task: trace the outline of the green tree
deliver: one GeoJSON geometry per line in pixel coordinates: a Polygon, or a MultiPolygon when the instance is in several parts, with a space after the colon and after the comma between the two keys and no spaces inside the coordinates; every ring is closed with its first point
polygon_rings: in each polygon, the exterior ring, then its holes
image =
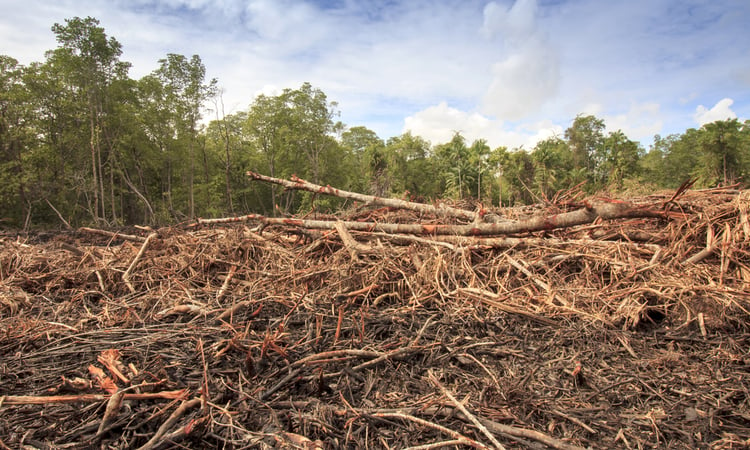
{"type": "Polygon", "coordinates": [[[23,67],[19,65],[17,60],[0,54],[0,220],[9,222],[16,226],[23,224],[25,229],[28,225],[31,212],[31,200],[27,192],[26,168],[24,162],[24,149],[31,145],[33,134],[31,108],[29,94],[23,82],[23,67]]]}
{"type": "MultiPolygon", "coordinates": [[[[272,177],[281,177],[289,174],[288,162],[290,158],[288,142],[291,129],[291,112],[283,96],[267,96],[261,94],[255,98],[250,107],[244,127],[244,132],[254,151],[258,153],[263,161],[268,175],[272,177]]],[[[275,208],[278,203],[277,186],[271,184],[270,188],[271,204],[265,207],[275,208]]]]}
{"type": "MultiPolygon", "coordinates": [[[[604,133],[605,125],[603,120],[599,119],[592,115],[578,115],[574,120],[572,124],[565,132],[565,137],[572,152],[574,175],[579,176],[585,174],[585,179],[589,184],[589,190],[594,190],[599,188],[603,177],[600,168],[602,156],[602,148],[604,140],[604,133]]],[[[584,180],[573,180],[575,182],[584,180]]]]}
{"type": "Polygon", "coordinates": [[[529,153],[522,149],[517,149],[513,151],[508,151],[504,148],[495,150],[492,160],[498,160],[498,166],[501,170],[500,184],[501,184],[501,205],[528,204],[534,201],[531,190],[534,180],[534,161],[529,153]]]}
{"type": "Polygon", "coordinates": [[[385,145],[382,141],[376,141],[366,147],[364,154],[365,165],[363,174],[365,179],[369,180],[369,191],[372,195],[379,196],[387,196],[391,194],[394,180],[394,164],[387,151],[385,145]]]}
{"type": "Polygon", "coordinates": [[[291,129],[291,141],[298,151],[306,155],[308,159],[308,165],[312,182],[320,184],[323,168],[320,163],[322,154],[332,149],[332,142],[329,138],[336,132],[343,129],[343,125],[333,120],[338,114],[336,102],[328,102],[326,95],[318,88],[313,88],[310,83],[305,82],[299,89],[293,90],[286,89],[282,95],[291,109],[292,121],[295,127],[291,129]]]}
{"type": "Polygon", "coordinates": [[[205,134],[209,145],[223,169],[223,193],[225,209],[229,214],[234,214],[233,192],[244,184],[237,179],[239,174],[242,180],[246,180],[242,167],[237,165],[237,159],[244,149],[245,137],[243,132],[247,119],[247,114],[243,112],[226,115],[224,111],[223,99],[220,95],[216,102],[216,119],[211,122],[205,130],[205,134]]]}
{"type": "Polygon", "coordinates": [[[168,54],[166,58],[159,60],[160,66],[153,74],[162,82],[165,89],[165,99],[173,118],[172,122],[175,127],[175,133],[178,138],[187,148],[188,217],[195,218],[195,194],[194,196],[196,151],[199,146],[198,137],[198,123],[202,116],[202,111],[204,103],[216,94],[217,79],[205,80],[206,69],[198,55],[193,55],[189,60],[184,55],[176,54],[168,54]]]}
{"type": "Polygon", "coordinates": [[[663,139],[659,147],[664,152],[663,163],[663,182],[660,184],[668,188],[676,188],[686,180],[695,176],[698,169],[700,154],[698,141],[700,134],[698,130],[690,128],[683,134],[676,134],[670,135],[663,139]]]}
{"type": "Polygon", "coordinates": [[[486,184],[486,177],[483,176],[487,174],[489,169],[488,160],[491,150],[485,139],[476,139],[469,148],[469,153],[468,160],[470,170],[467,179],[472,179],[476,188],[476,199],[480,202],[482,199],[482,194],[484,191],[483,184],[486,184]]]}
{"type": "Polygon", "coordinates": [[[534,164],[534,188],[536,193],[546,198],[550,197],[556,192],[562,189],[569,188],[571,183],[571,171],[573,168],[573,155],[567,143],[558,137],[551,137],[536,144],[531,154],[531,158],[534,164]]]}
{"type": "Polygon", "coordinates": [[[467,147],[465,138],[460,133],[455,132],[450,142],[436,146],[435,151],[435,156],[438,164],[439,176],[443,182],[444,189],[443,193],[448,196],[455,199],[462,199],[467,188],[467,178],[472,170],[471,164],[469,160],[469,147],[467,147]]]}
{"type": "MultiPolygon", "coordinates": [[[[357,192],[367,192],[376,184],[370,169],[376,168],[372,165],[371,157],[384,149],[385,145],[383,141],[374,131],[362,126],[356,126],[344,131],[341,135],[341,145],[350,160],[348,164],[353,172],[351,173],[350,188],[357,192]]],[[[386,167],[380,167],[375,170],[383,171],[386,167]]],[[[379,160],[383,158],[382,154],[377,157],[379,160]]],[[[381,191],[378,187],[375,191],[381,191]]]]}
{"type": "Polygon", "coordinates": [[[618,130],[609,134],[604,140],[601,147],[600,166],[603,184],[611,186],[617,189],[621,189],[623,185],[623,180],[628,177],[633,177],[637,175],[638,168],[638,164],[642,151],[638,143],[628,139],[622,131],[618,130]]]}
{"type": "Polygon", "coordinates": [[[665,160],[666,156],[669,151],[670,141],[670,137],[663,138],[658,134],[654,136],[653,143],[648,151],[639,161],[639,168],[640,178],[643,183],[652,184],[659,187],[665,187],[666,179],[665,160]]]}
{"type": "MultiPolygon", "coordinates": [[[[92,196],[91,213],[95,221],[103,220],[107,222],[107,212],[105,190],[105,171],[111,171],[114,155],[103,151],[103,134],[107,132],[107,115],[112,113],[112,104],[109,100],[108,92],[114,80],[127,78],[127,74],[130,64],[119,60],[122,53],[121,45],[116,39],[108,37],[97,19],[76,17],[72,19],[66,19],[64,25],[57,23],[51,27],[60,46],[47,53],[47,62],[62,78],[74,100],[78,104],[81,124],[77,127],[88,135],[88,147],[90,152],[91,174],[91,188],[89,192],[92,196]]],[[[112,221],[116,220],[115,199],[110,195],[109,203],[112,221]]],[[[110,173],[109,178],[111,183],[112,178],[110,173]]],[[[112,185],[109,192],[113,192],[112,185]]]]}
{"type": "Polygon", "coordinates": [[[401,135],[390,138],[386,144],[386,151],[393,167],[394,184],[397,188],[396,192],[408,191],[412,196],[438,198],[442,192],[439,179],[429,142],[418,136],[413,136],[410,131],[401,135]]]}
{"type": "MultiPolygon", "coordinates": [[[[309,178],[316,183],[321,183],[323,179],[329,184],[345,185],[347,176],[340,165],[335,163],[347,160],[344,150],[333,137],[337,133],[343,129],[343,125],[333,120],[338,113],[334,102],[329,103],[325,94],[319,88],[313,88],[309,83],[305,83],[298,89],[285,89],[279,96],[269,96],[261,95],[256,98],[250,108],[245,129],[253,148],[264,157],[270,176],[281,177],[293,174],[309,178]]],[[[271,187],[272,204],[288,211],[300,208],[299,197],[304,199],[305,207],[311,206],[311,196],[307,194],[298,195],[294,192],[288,192],[283,206],[279,205],[276,187],[271,187]]]]}
{"type": "Polygon", "coordinates": [[[746,173],[748,134],[748,127],[735,118],[706,124],[700,130],[700,135],[698,139],[698,144],[701,151],[701,163],[697,174],[709,185],[715,185],[718,181],[725,185],[733,183],[746,173]]]}

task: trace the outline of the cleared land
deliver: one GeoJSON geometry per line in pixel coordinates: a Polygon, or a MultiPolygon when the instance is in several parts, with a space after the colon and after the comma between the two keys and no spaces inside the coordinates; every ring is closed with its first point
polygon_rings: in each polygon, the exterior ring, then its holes
{"type": "Polygon", "coordinates": [[[750,192],[726,188],[703,191],[680,191],[621,201],[569,197],[533,207],[479,212],[474,223],[446,212],[448,207],[420,211],[375,205],[353,206],[336,217],[299,217],[278,221],[253,215],[229,224],[204,222],[191,227],[115,232],[87,229],[43,235],[4,234],[0,245],[0,448],[557,448],[737,448],[750,444],[750,252],[750,192]],[[397,227],[355,227],[353,223],[393,224],[397,227]],[[542,230],[524,227],[534,223],[546,224],[542,230]]]}

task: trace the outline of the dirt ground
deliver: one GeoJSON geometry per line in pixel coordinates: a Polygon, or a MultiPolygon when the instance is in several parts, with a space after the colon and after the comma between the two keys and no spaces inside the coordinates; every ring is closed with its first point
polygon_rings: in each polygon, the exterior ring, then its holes
{"type": "MultiPolygon", "coordinates": [[[[44,234],[4,233],[0,238],[0,449],[104,448],[349,448],[354,449],[513,448],[700,448],[725,449],[750,447],[750,224],[747,213],[750,193],[727,188],[627,199],[662,215],[594,220],[589,223],[501,236],[419,236],[381,232],[311,229],[301,220],[261,226],[252,221],[159,229],[99,230],[88,228],[44,234]]],[[[336,219],[384,223],[438,223],[438,218],[391,208],[351,208],[336,219]]],[[[493,211],[504,220],[522,222],[530,217],[554,217],[578,206],[551,202],[534,207],[493,211]]]]}

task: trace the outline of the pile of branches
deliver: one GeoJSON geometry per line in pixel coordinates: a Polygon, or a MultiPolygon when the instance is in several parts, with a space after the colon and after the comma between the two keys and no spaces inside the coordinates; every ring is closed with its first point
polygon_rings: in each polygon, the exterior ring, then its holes
{"type": "Polygon", "coordinates": [[[297,179],[281,180],[248,173],[253,179],[350,199],[350,207],[339,214],[278,218],[255,215],[201,220],[189,228],[134,229],[127,232],[84,228],[54,235],[0,236],[0,448],[522,448],[735,448],[750,444],[750,336],[748,332],[750,299],[750,192],[731,187],[699,191],[688,189],[634,199],[584,198],[572,192],[534,207],[466,210],[447,203],[423,204],[346,192],[297,179]]]}

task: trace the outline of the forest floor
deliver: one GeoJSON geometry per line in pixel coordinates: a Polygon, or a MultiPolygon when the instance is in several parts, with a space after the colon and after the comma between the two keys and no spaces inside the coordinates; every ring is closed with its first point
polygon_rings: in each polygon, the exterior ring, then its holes
{"type": "MultiPolygon", "coordinates": [[[[138,228],[119,233],[86,228],[41,235],[6,233],[0,236],[0,448],[301,448],[310,449],[557,448],[745,448],[750,445],[750,257],[749,192],[728,188],[660,194],[626,200],[657,214],[606,219],[499,236],[440,236],[307,227],[307,220],[345,219],[347,223],[438,224],[463,222],[395,208],[352,207],[335,217],[306,217],[279,223],[246,221],[157,229],[138,228]]],[[[524,208],[495,210],[501,221],[521,224],[574,211],[581,205],[557,201],[524,208]]]]}

